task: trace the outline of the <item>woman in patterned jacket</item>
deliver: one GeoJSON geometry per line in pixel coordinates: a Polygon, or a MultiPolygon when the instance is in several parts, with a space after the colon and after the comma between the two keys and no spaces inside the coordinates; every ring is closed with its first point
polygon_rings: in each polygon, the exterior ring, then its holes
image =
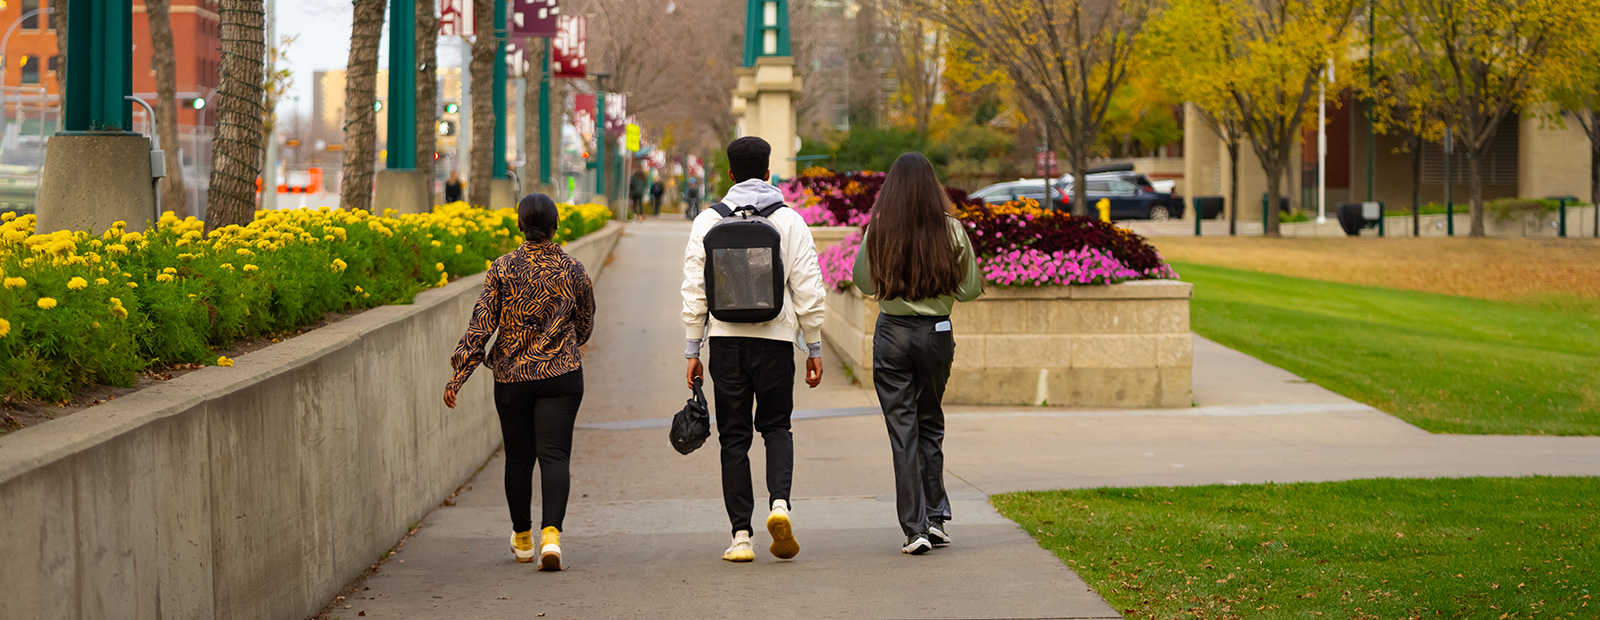
{"type": "Polygon", "coordinates": [[[485,363],[494,371],[494,396],[506,450],[505,489],[513,527],[511,546],[518,563],[539,560],[541,570],[562,570],[559,540],[570,488],[569,461],[575,420],[584,392],[579,347],[588,341],[593,330],[594,302],[592,285],[582,265],[551,240],[560,216],[554,202],[542,193],[525,196],[518,205],[518,225],[527,240],[516,249],[494,261],[486,275],[481,296],[475,306],[467,330],[451,359],[455,374],[445,388],[445,405],[455,408],[457,392],[478,364],[485,363]],[[541,470],[543,516],[540,544],[534,547],[530,510],[533,470],[536,462],[541,470]],[[486,360],[483,348],[498,329],[499,334],[486,360]]]}

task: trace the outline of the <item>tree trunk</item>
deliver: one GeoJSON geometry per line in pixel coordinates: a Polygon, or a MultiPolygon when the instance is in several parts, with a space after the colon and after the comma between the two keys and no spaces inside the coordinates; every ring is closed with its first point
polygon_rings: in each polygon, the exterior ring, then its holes
{"type": "Polygon", "coordinates": [[[213,142],[213,163],[208,194],[208,226],[213,229],[230,225],[246,225],[252,221],[256,204],[254,187],[262,165],[260,133],[263,102],[264,46],[264,10],[262,0],[221,0],[218,8],[221,45],[220,82],[217,94],[216,132],[213,142]]]}
{"type": "Polygon", "coordinates": [[[382,30],[385,19],[386,0],[355,0],[346,80],[343,160],[340,193],[341,206],[347,210],[371,210],[376,162],[376,116],[376,72],[382,30]]]}
{"type": "Polygon", "coordinates": [[[416,109],[419,115],[415,124],[416,148],[416,169],[423,173],[427,183],[430,206],[437,197],[433,193],[436,166],[438,97],[438,84],[436,67],[438,40],[438,18],[434,11],[434,2],[430,0],[418,0],[416,4],[415,33],[416,58],[418,66],[416,81],[416,109]]]}
{"type": "MultiPolygon", "coordinates": [[[[1093,216],[1098,215],[1087,202],[1086,178],[1088,171],[1087,156],[1080,154],[1080,149],[1071,152],[1072,167],[1074,178],[1072,204],[1072,213],[1081,216],[1093,216]]],[[[1048,168],[1048,161],[1049,153],[1047,153],[1047,172],[1051,172],[1048,168]]]]}
{"type": "Polygon", "coordinates": [[[1485,212],[1482,193],[1481,163],[1481,154],[1476,148],[1469,152],[1469,185],[1471,224],[1469,236],[1474,237],[1486,237],[1485,212]]]}
{"type": "Polygon", "coordinates": [[[1263,235],[1269,237],[1281,237],[1280,227],[1279,206],[1281,194],[1282,176],[1284,165],[1280,162],[1275,162],[1265,167],[1267,187],[1267,201],[1263,216],[1263,235]]]}
{"type": "Polygon", "coordinates": [[[1590,206],[1592,207],[1591,218],[1593,222],[1593,233],[1596,238],[1600,238],[1600,123],[1600,112],[1592,110],[1588,112],[1590,119],[1588,133],[1591,149],[1591,163],[1590,167],[1591,179],[1591,195],[1590,206]]]}
{"type": "Polygon", "coordinates": [[[1230,194],[1228,201],[1229,235],[1237,236],[1238,192],[1238,183],[1239,143],[1235,140],[1227,144],[1230,166],[1230,194]]]}
{"type": "Polygon", "coordinates": [[[494,0],[474,0],[473,5],[477,28],[469,65],[471,88],[471,143],[469,177],[466,189],[469,203],[475,206],[488,207],[491,199],[491,180],[493,176],[493,155],[495,126],[493,62],[504,62],[497,57],[497,40],[494,28],[494,0]]]}
{"type": "Polygon", "coordinates": [[[188,214],[184,179],[181,165],[178,132],[174,43],[169,12],[170,0],[146,0],[146,5],[157,86],[157,100],[155,104],[157,133],[163,149],[167,175],[160,182],[161,206],[181,218],[188,214]]]}

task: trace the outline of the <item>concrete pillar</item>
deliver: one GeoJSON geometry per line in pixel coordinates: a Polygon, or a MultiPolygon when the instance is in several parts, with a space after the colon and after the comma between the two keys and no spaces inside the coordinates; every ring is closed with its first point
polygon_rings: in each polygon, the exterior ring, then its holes
{"type": "Polygon", "coordinates": [[[386,209],[394,209],[402,214],[431,212],[432,206],[432,183],[425,171],[412,169],[388,169],[376,171],[376,193],[373,211],[381,213],[386,209]]]}
{"type": "Polygon", "coordinates": [[[771,170],[773,174],[786,179],[796,176],[796,120],[793,102],[802,87],[801,79],[794,75],[794,60],[789,57],[766,56],[756,59],[756,66],[739,72],[739,89],[734,92],[735,100],[744,99],[743,135],[760,136],[772,146],[771,170]]]}
{"type": "Polygon", "coordinates": [[[519,198],[516,194],[514,181],[507,178],[496,178],[491,180],[491,195],[490,205],[491,209],[516,208],[519,198]]]}
{"type": "Polygon", "coordinates": [[[1215,130],[1202,117],[1201,111],[1193,104],[1185,104],[1184,123],[1184,176],[1176,188],[1177,193],[1186,197],[1223,195],[1221,178],[1222,170],[1220,160],[1226,158],[1226,150],[1215,130]]]}
{"type": "Polygon", "coordinates": [[[155,212],[155,186],[151,171],[150,140],[141,134],[63,134],[49,137],[46,148],[46,160],[37,195],[37,232],[44,233],[60,230],[82,230],[98,234],[111,227],[113,222],[125,221],[129,231],[144,230],[159,217],[155,212]]]}

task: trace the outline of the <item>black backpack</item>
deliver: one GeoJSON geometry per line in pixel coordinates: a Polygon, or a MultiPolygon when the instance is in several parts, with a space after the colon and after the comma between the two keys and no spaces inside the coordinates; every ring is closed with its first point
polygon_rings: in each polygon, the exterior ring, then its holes
{"type": "Polygon", "coordinates": [[[765,323],[777,318],[784,308],[785,274],[781,252],[781,234],[767,217],[786,205],[780,202],[763,208],[751,206],[731,208],[719,202],[710,207],[723,217],[705,234],[705,291],[710,315],[719,321],[727,323],[765,323]]]}
{"type": "Polygon", "coordinates": [[[701,446],[710,437],[710,416],[707,406],[707,402],[701,387],[702,383],[701,379],[696,379],[692,389],[692,397],[683,409],[673,417],[669,437],[671,444],[681,454],[687,455],[701,446]]]}

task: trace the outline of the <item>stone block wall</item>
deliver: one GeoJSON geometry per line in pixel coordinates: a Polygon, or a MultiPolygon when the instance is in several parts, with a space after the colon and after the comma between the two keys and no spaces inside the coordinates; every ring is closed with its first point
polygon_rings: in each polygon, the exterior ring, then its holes
{"type": "MultiPolygon", "coordinates": [[[[1099,407],[1189,407],[1192,403],[1192,339],[1189,330],[1189,303],[1193,285],[1175,281],[1133,281],[1115,285],[1032,288],[990,288],[977,302],[957,304],[953,316],[957,354],[945,401],[949,404],[1094,406],[1099,407]]],[[[830,293],[824,334],[862,384],[871,385],[872,338],[878,314],[877,303],[854,292],[830,293]]]]}

